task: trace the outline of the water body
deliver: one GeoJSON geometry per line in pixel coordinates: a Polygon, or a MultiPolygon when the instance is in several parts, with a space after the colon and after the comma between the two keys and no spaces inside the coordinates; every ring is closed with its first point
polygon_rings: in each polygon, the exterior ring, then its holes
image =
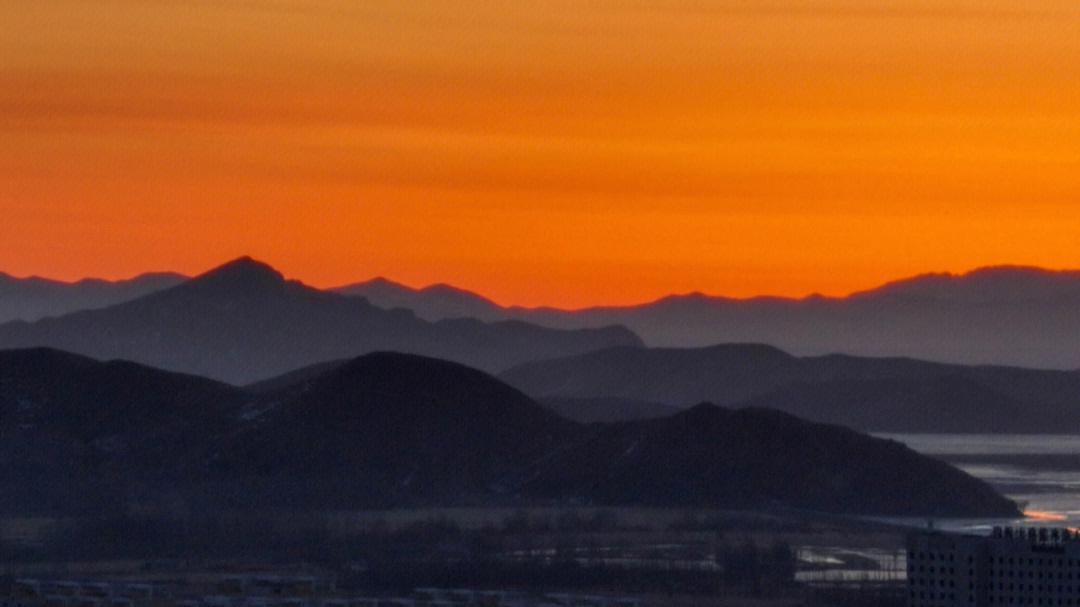
{"type": "MultiPolygon", "coordinates": [[[[886,522],[924,529],[930,524],[941,530],[988,535],[994,526],[1047,526],[1080,528],[1080,435],[961,435],[939,434],[879,434],[876,436],[901,442],[917,452],[949,462],[968,473],[989,483],[1002,494],[1022,504],[1028,516],[1018,519],[941,519],[887,518],[886,522]]],[[[807,583],[860,582],[898,583],[906,579],[906,554],[902,551],[840,547],[801,546],[796,549],[799,568],[795,578],[807,583]]]]}
{"type": "Polygon", "coordinates": [[[1080,435],[961,435],[939,434],[880,434],[876,436],[902,442],[917,452],[947,461],[968,473],[989,483],[1002,494],[1020,503],[1028,516],[1018,520],[971,520],[933,521],[940,528],[980,533],[987,532],[995,525],[1040,525],[1080,527],[1080,435]]]}

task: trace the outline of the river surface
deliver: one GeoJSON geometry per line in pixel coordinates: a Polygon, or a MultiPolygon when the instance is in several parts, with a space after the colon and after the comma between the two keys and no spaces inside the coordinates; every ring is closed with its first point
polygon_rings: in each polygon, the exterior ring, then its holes
{"type": "MultiPolygon", "coordinates": [[[[935,529],[988,535],[994,526],[1048,526],[1080,528],[1080,435],[960,435],[938,434],[879,434],[875,436],[899,441],[916,451],[945,461],[989,483],[1003,495],[1020,503],[1027,516],[1019,519],[883,519],[889,522],[923,528],[932,525],[935,529]]],[[[798,569],[796,579],[809,583],[864,582],[902,583],[906,578],[906,555],[903,550],[854,549],[847,547],[798,546],[796,550],[798,569]],[[864,566],[852,566],[852,556],[864,566]]]]}
{"type": "Polygon", "coordinates": [[[946,529],[987,534],[994,525],[1044,525],[1080,527],[1080,435],[960,435],[938,434],[878,434],[877,436],[902,442],[915,451],[947,461],[968,473],[989,483],[1002,494],[1020,503],[1028,517],[1016,520],[948,520],[934,521],[935,526],[946,529]]]}

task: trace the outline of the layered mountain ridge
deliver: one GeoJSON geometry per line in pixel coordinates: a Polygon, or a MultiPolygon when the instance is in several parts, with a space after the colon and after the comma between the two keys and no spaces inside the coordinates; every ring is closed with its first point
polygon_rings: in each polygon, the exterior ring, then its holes
{"type": "Polygon", "coordinates": [[[49,349],[0,351],[0,451],[7,465],[0,472],[4,490],[0,508],[13,515],[126,511],[182,513],[198,509],[253,507],[330,509],[507,504],[647,505],[748,508],[771,505],[849,513],[1014,516],[1017,508],[980,481],[892,442],[762,409],[731,410],[704,404],[665,418],[621,424],[582,424],[560,417],[513,388],[480,371],[454,363],[407,354],[372,353],[261,391],[237,388],[198,377],[167,372],[127,362],[103,362],[49,349]]]}
{"type": "Polygon", "coordinates": [[[593,329],[557,330],[517,321],[486,323],[466,318],[428,323],[407,310],[384,310],[359,297],[350,297],[309,287],[297,281],[288,281],[271,267],[249,258],[241,258],[170,288],[99,310],[87,310],[31,322],[14,321],[0,325],[0,348],[52,347],[101,359],[126,359],[157,367],[242,384],[262,380],[306,365],[382,350],[409,352],[450,360],[492,371],[525,361],[590,351],[614,345],[641,346],[639,338],[624,327],[611,326],[593,329]]]}
{"type": "Polygon", "coordinates": [[[380,280],[341,287],[341,291],[367,297],[375,305],[413,309],[421,317],[431,320],[464,315],[488,321],[516,319],[556,328],[581,328],[617,324],[633,330],[650,347],[701,347],[722,343],[767,343],[804,357],[837,353],[864,356],[899,356],[962,364],[987,364],[1055,369],[1080,369],[1080,317],[1075,312],[1080,306],[1080,271],[1058,271],[1026,266],[993,266],[962,274],[932,273],[899,280],[843,297],[812,296],[797,298],[762,296],[742,299],[696,293],[671,295],[644,304],[576,309],[503,307],[467,291],[434,287],[414,289],[380,280]]]}
{"type": "Polygon", "coordinates": [[[61,315],[82,310],[103,308],[175,286],[186,280],[185,276],[174,273],[153,273],[143,274],[127,280],[113,281],[87,278],[74,282],[65,282],[37,277],[17,278],[0,272],[0,323],[18,320],[34,321],[44,317],[61,315]]]}
{"type": "Polygon", "coordinates": [[[552,360],[529,362],[502,372],[499,377],[537,399],[635,399],[684,408],[705,400],[729,407],[768,407],[814,421],[844,425],[866,432],[919,433],[1045,433],[1080,432],[1080,372],[945,364],[902,358],[874,358],[839,355],[798,357],[771,346],[756,344],[725,344],[703,348],[615,348],[552,360]]]}
{"type": "MultiPolygon", "coordinates": [[[[575,309],[504,307],[480,295],[443,283],[415,289],[381,278],[329,290],[334,293],[363,298],[382,310],[406,309],[427,323],[466,318],[488,323],[513,320],[543,327],[566,330],[624,326],[652,347],[701,347],[722,343],[768,343],[803,357],[842,352],[862,356],[901,356],[961,364],[988,364],[1055,369],[1080,369],[1080,319],[1073,313],[1080,304],[1080,270],[1050,270],[1026,266],[993,266],[961,274],[933,273],[902,279],[843,297],[808,296],[803,298],[759,297],[740,299],[696,293],[668,296],[640,305],[575,309]]],[[[187,278],[177,275],[148,276],[131,280],[140,287],[132,290],[119,283],[91,280],[71,284],[0,276],[0,322],[15,320],[31,321],[84,309],[106,307],[179,285],[187,278]],[[80,285],[107,293],[95,299],[75,295],[80,285]],[[62,288],[40,289],[43,283],[62,288]]],[[[462,361],[494,370],[507,366],[471,359],[462,361]]],[[[34,346],[25,340],[1,345],[34,346]]],[[[235,381],[252,380],[252,376],[229,378],[235,381]]],[[[39,340],[40,345],[64,346],[39,340]]],[[[341,352],[342,357],[357,353],[341,352]]]]}

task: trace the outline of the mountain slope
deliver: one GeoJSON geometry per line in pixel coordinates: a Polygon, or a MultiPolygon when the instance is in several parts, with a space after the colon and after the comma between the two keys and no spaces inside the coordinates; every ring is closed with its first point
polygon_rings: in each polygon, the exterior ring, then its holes
{"type": "Polygon", "coordinates": [[[413,289],[383,281],[350,287],[370,295],[375,305],[410,308],[429,320],[464,315],[487,320],[516,319],[551,327],[568,329],[614,325],[626,326],[652,347],[698,347],[731,342],[768,343],[798,355],[809,356],[839,352],[864,356],[900,356],[964,364],[985,364],[1060,369],[1080,369],[1080,271],[1052,271],[1031,267],[1005,266],[978,269],[965,274],[927,274],[893,282],[844,297],[811,296],[803,298],[761,297],[738,299],[695,293],[669,296],[641,305],[572,309],[500,307],[481,296],[448,287],[413,289]]]}
{"type": "Polygon", "coordinates": [[[240,469],[255,470],[275,486],[287,486],[296,478],[313,479],[307,493],[323,505],[386,507],[422,503],[426,505],[468,503],[486,495],[496,497],[519,470],[556,449],[577,432],[577,425],[548,411],[518,391],[477,370],[446,361],[395,353],[375,353],[347,362],[325,374],[278,391],[280,402],[250,422],[226,450],[240,469]]]}
{"type": "Polygon", "coordinates": [[[127,359],[165,369],[205,376],[243,385],[307,365],[379,350],[396,350],[458,361],[492,371],[527,360],[583,352],[615,345],[639,345],[641,340],[621,326],[569,331],[544,328],[516,321],[492,324],[464,319],[427,323],[406,310],[386,311],[364,300],[321,291],[284,278],[269,266],[244,257],[172,288],[102,310],[84,311],[31,323],[15,322],[0,325],[0,348],[53,347],[103,359],[127,359]]]}
{"type": "Polygon", "coordinates": [[[229,428],[250,397],[238,389],[198,377],[169,373],[123,361],[101,362],[52,349],[0,351],[0,459],[5,463],[0,468],[0,512],[83,512],[123,508],[138,500],[158,501],[171,493],[183,477],[202,474],[202,465],[218,434],[229,428]]]}
{"type": "Polygon", "coordinates": [[[181,284],[187,277],[173,273],[160,273],[144,274],[128,280],[110,281],[95,279],[85,279],[70,283],[35,277],[16,278],[0,272],[0,323],[16,320],[31,321],[50,316],[57,316],[85,309],[100,309],[181,284]]]}
{"type": "Polygon", "coordinates": [[[593,426],[585,438],[556,456],[551,464],[521,489],[529,494],[583,496],[592,503],[608,505],[624,503],[632,496],[634,503],[645,505],[670,504],[672,499],[685,506],[704,507],[756,508],[776,504],[799,509],[898,515],[927,514],[946,516],[978,509],[995,516],[1015,516],[1015,506],[980,481],[961,475],[945,463],[919,456],[900,443],[871,438],[843,427],[809,423],[780,412],[762,409],[731,410],[704,404],[660,420],[593,426]]]}
{"type": "Polygon", "coordinates": [[[948,301],[964,304],[1020,303],[1044,301],[1054,299],[1080,299],[1080,270],[1047,270],[1039,267],[1006,265],[979,268],[963,274],[941,273],[930,273],[890,282],[869,290],[853,293],[851,299],[864,299],[885,296],[927,300],[948,301]]]}
{"type": "MultiPolygon", "coordinates": [[[[514,320],[557,329],[601,328],[616,325],[626,326],[652,347],[699,347],[728,342],[768,343],[804,357],[839,352],[863,356],[901,356],[962,364],[985,364],[1060,369],[1080,369],[1080,317],[1074,313],[1080,306],[1080,271],[1056,271],[1020,266],[985,267],[963,274],[926,274],[896,281],[843,297],[810,296],[803,298],[761,297],[738,299],[695,293],[669,296],[641,305],[577,309],[503,307],[480,295],[444,284],[415,289],[381,278],[333,289],[334,293],[363,297],[380,309],[410,309],[418,318],[431,322],[465,317],[487,322],[514,320]]],[[[67,307],[47,307],[40,296],[26,304],[17,294],[45,287],[66,291],[104,287],[110,293],[120,286],[90,280],[70,285],[37,279],[12,279],[0,274],[0,323],[11,318],[3,316],[6,307],[25,320],[72,311],[73,307],[103,307],[121,300],[62,297],[67,307]]],[[[143,292],[123,295],[123,301],[175,283],[149,284],[143,292]]],[[[177,275],[165,275],[165,281],[180,281],[177,275]]]]}
{"type": "Polygon", "coordinates": [[[472,318],[487,322],[491,322],[512,319],[513,315],[494,302],[474,293],[445,284],[432,285],[418,289],[414,289],[382,278],[376,278],[369,281],[338,287],[331,291],[345,295],[363,297],[373,304],[385,309],[404,308],[412,310],[418,317],[430,321],[457,318],[472,318]]]}
{"type": "Polygon", "coordinates": [[[524,364],[501,373],[500,378],[537,398],[597,398],[640,399],[684,408],[702,400],[735,407],[756,406],[782,410],[814,421],[844,424],[863,431],[878,432],[1044,433],[1080,431],[1080,372],[1048,371],[1001,367],[968,367],[897,358],[868,358],[838,355],[797,358],[773,347],[748,344],[729,344],[704,348],[680,349],[636,349],[616,348],[559,359],[524,364]]]}
{"type": "Polygon", "coordinates": [[[545,407],[561,416],[583,423],[605,422],[605,423],[659,418],[669,416],[679,412],[680,408],[653,402],[614,398],[564,398],[554,397],[537,400],[545,407]]]}
{"type": "Polygon", "coordinates": [[[53,350],[0,351],[0,473],[0,512],[19,516],[146,512],[180,516],[217,509],[280,507],[308,510],[453,505],[571,503],[722,507],[783,506],[854,513],[1012,515],[1016,509],[967,475],[893,444],[841,429],[810,424],[776,412],[734,413],[707,406],[660,419],[620,424],[579,424],[557,416],[518,391],[481,372],[455,363],[399,353],[373,353],[267,392],[248,391],[196,377],[160,371],[126,362],[100,362],[53,350]],[[923,492],[920,483],[934,483],[936,496],[923,492]]]}

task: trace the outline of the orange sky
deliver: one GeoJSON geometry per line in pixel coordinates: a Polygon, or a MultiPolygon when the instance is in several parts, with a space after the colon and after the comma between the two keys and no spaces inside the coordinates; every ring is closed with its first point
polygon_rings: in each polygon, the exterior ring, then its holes
{"type": "Polygon", "coordinates": [[[17,275],[126,277],[146,270],[201,271],[235,256],[249,254],[313,285],[330,286],[383,275],[415,286],[442,281],[485,293],[501,303],[573,305],[639,302],[668,293],[698,290],[722,295],[843,293],[915,273],[1007,263],[1080,268],[1080,7],[1070,0],[455,0],[0,0],[0,270],[17,275]]]}

